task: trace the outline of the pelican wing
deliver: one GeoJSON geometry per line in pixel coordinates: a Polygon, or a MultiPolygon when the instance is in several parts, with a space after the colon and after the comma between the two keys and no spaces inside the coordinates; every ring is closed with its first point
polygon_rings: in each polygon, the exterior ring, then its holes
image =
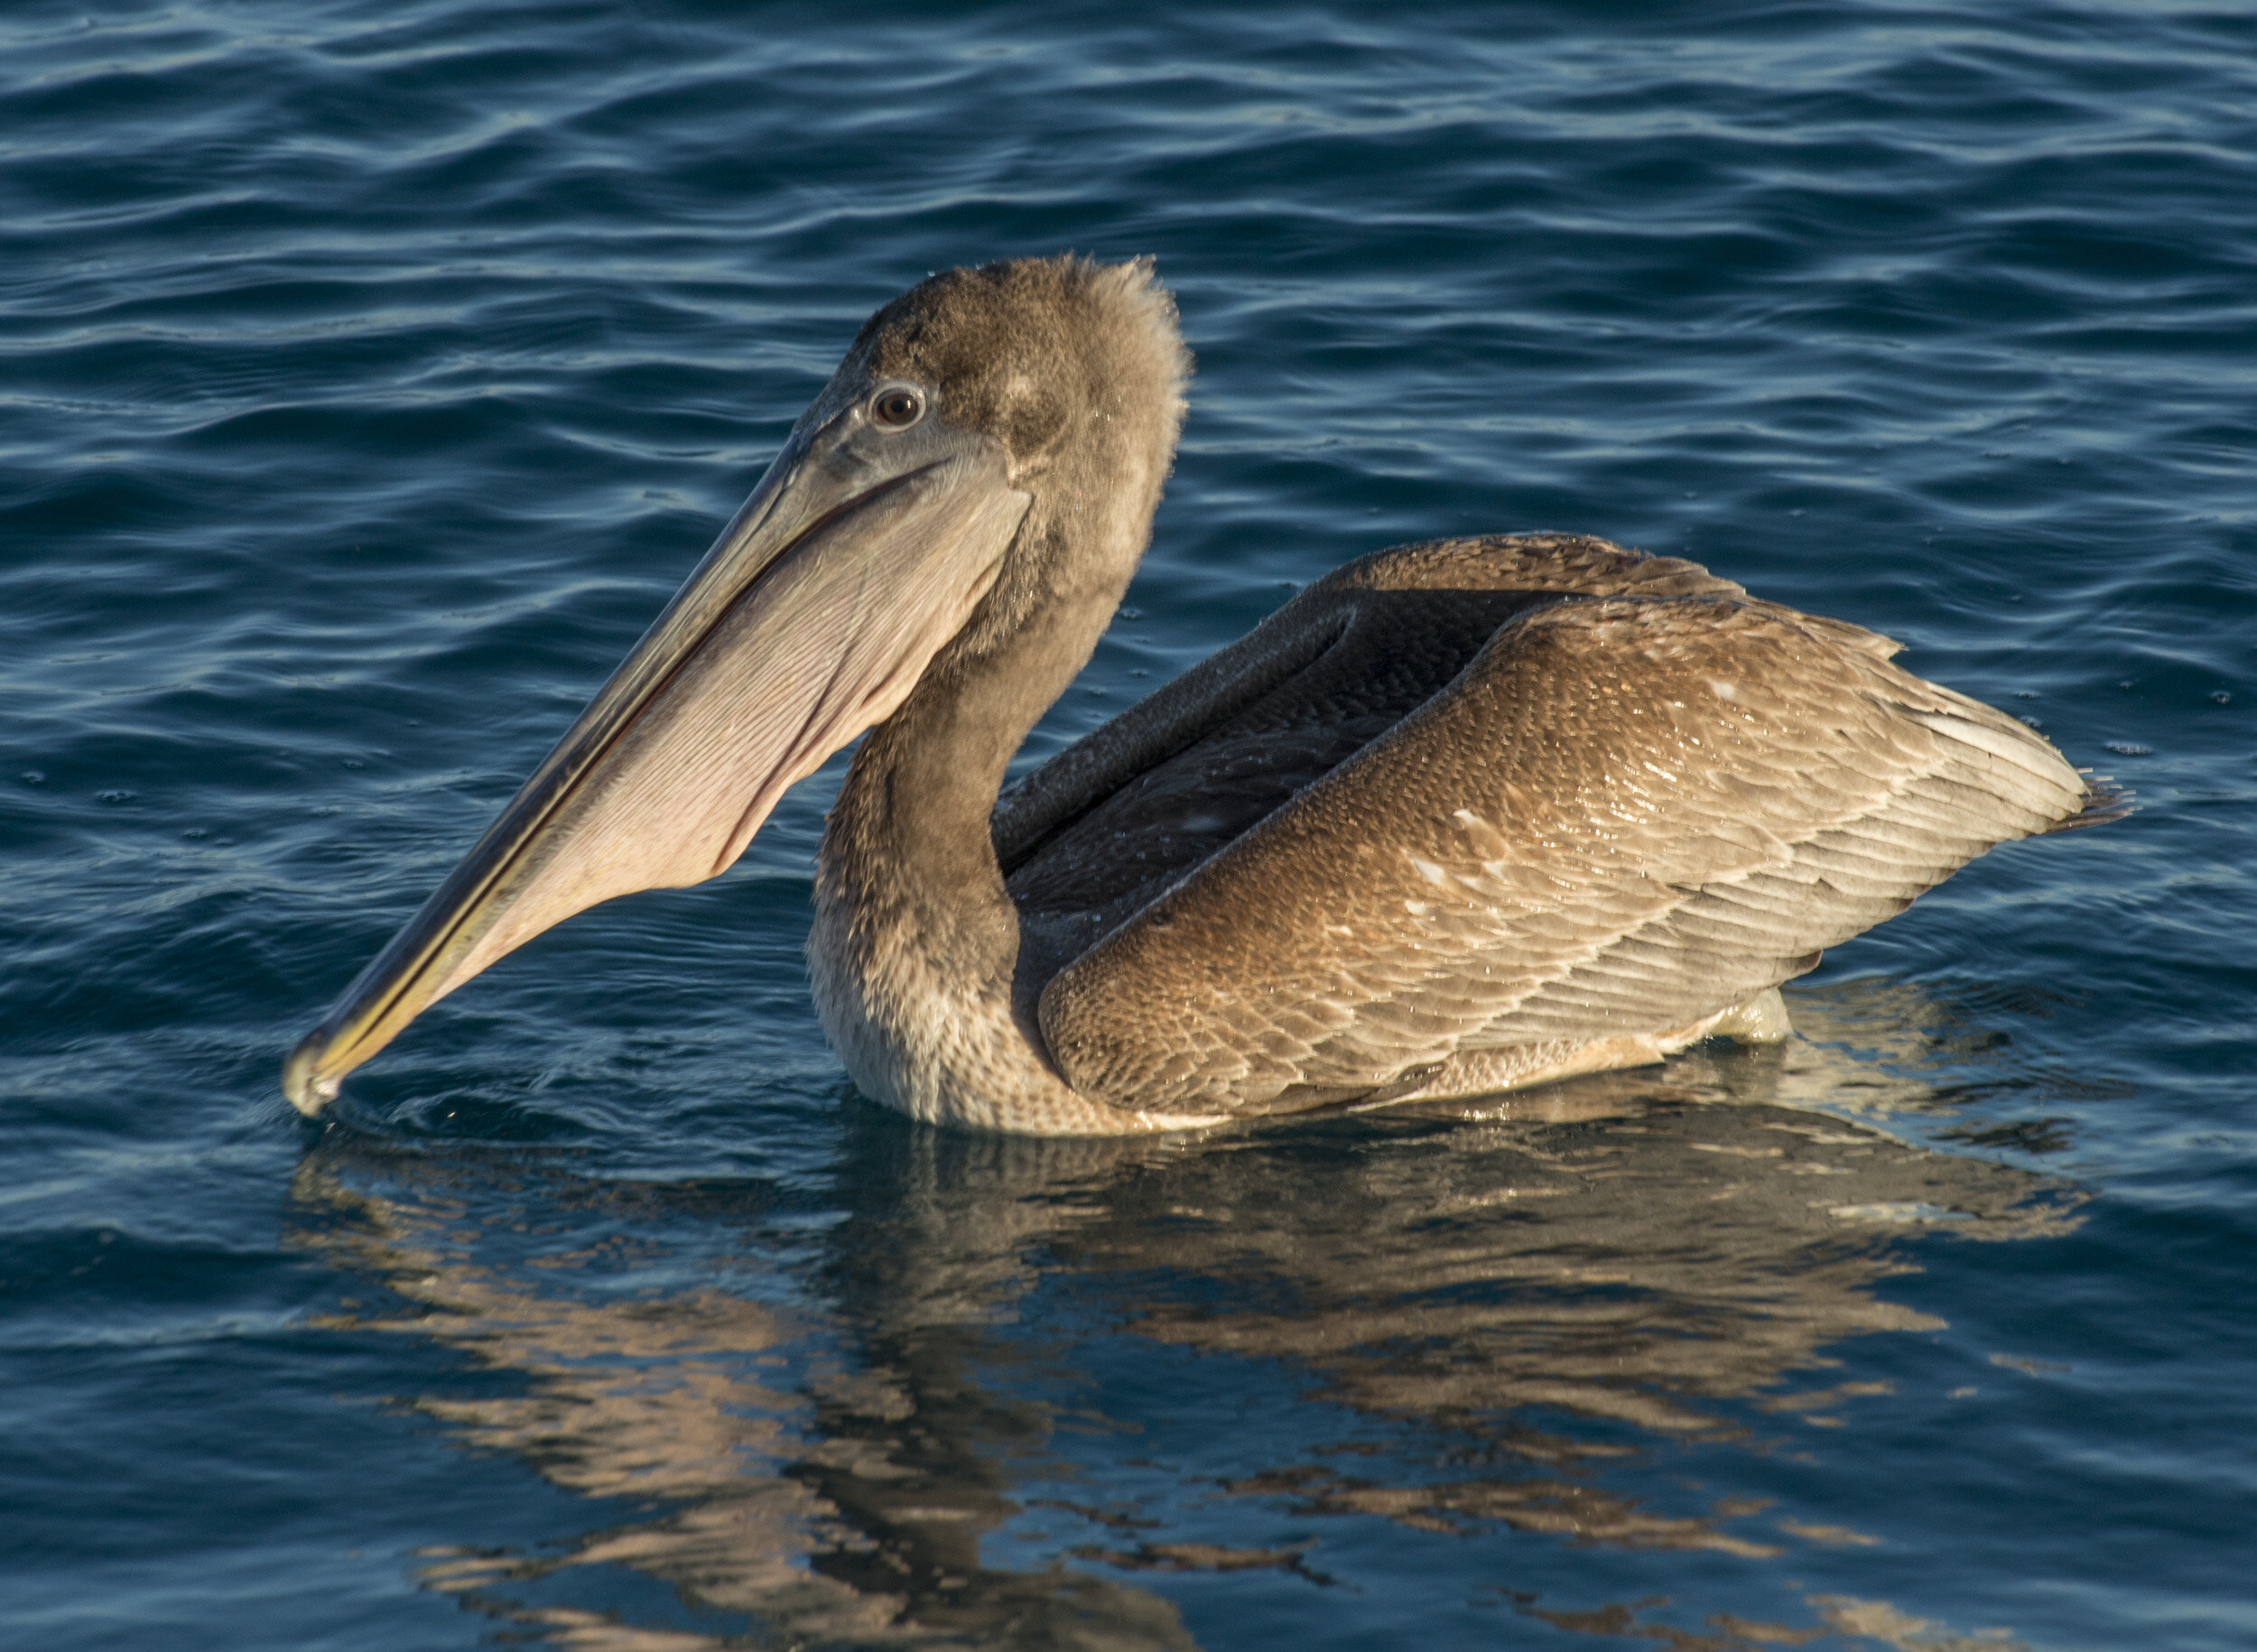
{"type": "MultiPolygon", "coordinates": [[[[1269,702],[1268,733],[1378,714],[1392,724],[1409,708],[1454,676],[1501,618],[1552,594],[1745,597],[1744,589],[1681,559],[1647,555],[1592,536],[1537,534],[1472,537],[1396,547],[1336,568],[1249,632],[1055,756],[1001,795],[995,812],[992,835],[1007,873],[1023,866],[1091,808],[1198,744],[1206,743],[1249,709],[1269,702]]],[[[1891,653],[1897,645],[1853,627],[1836,627],[1891,653]]]]}
{"type": "MultiPolygon", "coordinates": [[[[1376,611],[1364,645],[1383,647],[1389,624],[1433,632],[1437,607],[1463,608],[1480,640],[1440,684],[1405,673],[1413,708],[1315,719],[1283,768],[1321,773],[1209,848],[1192,842],[1158,891],[1120,869],[1099,923],[1134,909],[1047,979],[1037,1014],[1054,1061],[1074,1089],[1123,1106],[1174,1112],[1286,1110],[1379,1091],[1462,1053],[1666,1030],[1723,1009],[1810,967],[1816,953],[1885,919],[1991,845],[2072,821],[2090,801],[2083,780],[2039,735],[2010,718],[1893,667],[1887,638],[1755,600],[1695,568],[1585,541],[1507,541],[1419,547],[1359,563],[1278,615],[1271,657],[1309,656],[1231,698],[1229,654],[1211,667],[1203,719],[1196,685],[1080,757],[1080,774],[1017,799],[1019,831],[1057,845],[1046,873],[1039,842],[1013,890],[1038,908],[1044,888],[1091,881],[1101,857],[1065,846],[1212,762],[1266,706],[1326,699],[1295,691],[1376,611]],[[1291,627],[1333,636],[1313,652],[1291,627]]],[[[1431,678],[1453,650],[1398,636],[1431,678]]]]}
{"type": "Polygon", "coordinates": [[[1244,636],[1052,758],[998,800],[992,832],[1028,944],[1020,976],[1041,981],[1157,897],[1170,885],[1398,723],[1453,682],[1507,621],[1563,594],[1745,597],[1742,588],[1678,559],[1646,556],[1585,535],[1533,534],[1435,542],[1389,550],[1333,571],[1244,636]]]}

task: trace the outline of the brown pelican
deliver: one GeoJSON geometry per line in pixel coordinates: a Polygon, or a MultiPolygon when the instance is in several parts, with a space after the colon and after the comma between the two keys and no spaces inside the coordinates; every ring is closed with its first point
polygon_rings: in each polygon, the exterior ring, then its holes
{"type": "Polygon", "coordinates": [[[1380,551],[1309,586],[1259,627],[998,795],[1022,738],[1088,659],[1142,554],[1179,428],[1189,357],[1147,261],[1105,267],[1070,256],[940,273],[879,310],[688,583],[461,863],[288,1059],[284,1093],[309,1115],[426,1007],[534,935],[603,899],[711,878],[734,863],[784,791],[865,730],[823,833],[808,957],[822,1023],[859,1089],[921,1119],[1036,1134],[1119,1134],[1349,1104],[1479,1093],[1658,1058],[1712,1033],[1781,1036],[1777,988],[1997,842],[2112,817],[2121,808],[2025,724],[1892,666],[1888,638],[1760,600],[1693,563],[1552,534],[1450,540],[1380,551]]]}

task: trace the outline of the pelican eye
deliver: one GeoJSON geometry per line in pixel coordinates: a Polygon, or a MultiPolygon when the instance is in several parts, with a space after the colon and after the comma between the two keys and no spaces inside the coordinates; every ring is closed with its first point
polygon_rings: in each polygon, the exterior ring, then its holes
{"type": "Polygon", "coordinates": [[[887,430],[902,430],[916,424],[926,410],[926,401],[923,393],[912,386],[896,385],[884,387],[874,395],[869,404],[869,419],[874,424],[887,430]]]}

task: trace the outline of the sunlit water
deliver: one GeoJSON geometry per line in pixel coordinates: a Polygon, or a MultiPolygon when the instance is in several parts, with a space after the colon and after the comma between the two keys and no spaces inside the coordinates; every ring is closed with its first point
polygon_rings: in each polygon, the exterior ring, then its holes
{"type": "Polygon", "coordinates": [[[2257,369],[2257,14],[2231,5],[898,7],[32,4],[0,18],[0,1640],[45,1648],[840,1646],[2221,1648],[2257,1645],[2257,1136],[2252,1127],[2257,369]],[[2019,712],[2142,798],[2128,822],[1992,855],[1793,993],[1802,1038],[1451,1113],[1324,1120],[1191,1142],[1041,1145],[924,1132],[852,1098],[808,1009],[799,951],[827,775],[803,786],[729,877],[576,920],[446,1002],[306,1127],[277,1094],[282,1053],[452,862],[697,559],[869,309],[932,267],[1058,247],[1156,255],[1201,363],[1183,455],[1129,605],[1034,745],[1048,751],[1244,628],[1321,570],[1383,543],[1459,530],[1566,527],[1696,558],[1766,595],[1893,633],[1916,670],[2019,712]]]}

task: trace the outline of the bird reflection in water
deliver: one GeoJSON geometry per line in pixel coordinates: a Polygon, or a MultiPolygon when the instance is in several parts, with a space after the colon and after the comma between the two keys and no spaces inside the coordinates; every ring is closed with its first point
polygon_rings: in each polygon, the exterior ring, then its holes
{"type": "Polygon", "coordinates": [[[1826,1381],[1829,1346],[1859,1335],[1942,1328],[1875,1288],[1915,1266],[1900,1238],[1937,1226],[1974,1240],[2049,1237],[2075,1224],[2075,1191],[2020,1168],[1912,1146],[1881,1127],[1905,1114],[1951,1109],[1933,1081],[1937,1016],[1899,989],[1852,987],[1799,994],[1795,1021],[1817,1036],[1770,1050],[1700,1049],[1656,1072],[1606,1074],[1488,1101],[1174,1142],[969,1137],[853,1109],[827,1195],[747,1182],[686,1186],[592,1183],[520,1156],[416,1153],[335,1129],[305,1162],[296,1184],[297,1242],[390,1293],[393,1309],[333,1322],[434,1339],[521,1381],[513,1398],[400,1396],[476,1448],[514,1453],[562,1490],[639,1507],[559,1555],[465,1547],[423,1556],[423,1582],[553,1645],[643,1652],[739,1644],[1184,1647],[1196,1644],[1155,1581],[1165,1573],[1275,1570],[1281,1588],[1372,1582],[1328,1559],[1326,1532],[1358,1518],[1442,1540],[1499,1530],[1626,1550],[1711,1552],[1748,1564],[1748,1612],[1707,1610],[1697,1630],[1653,1619],[1651,1603],[1572,1609],[1510,1589],[1500,1554],[1493,1600],[1565,1629],[1725,1650],[1862,1640],[1920,1652],[1976,1645],[1881,1601],[1781,1593],[1797,1553],[1872,1539],[1751,1497],[1667,1508],[1651,1463],[1682,1442],[1772,1449],[1783,1431],[1834,1424],[1885,1383],[1826,1381]],[[1139,1457],[1167,1415],[1173,1363],[1127,1387],[1093,1375],[1083,1338],[1230,1364],[1264,1422],[1234,1442],[1235,1471],[1184,1475],[1139,1457]],[[665,1584],[683,1609],[658,1614],[559,1583],[596,1567],[665,1584]],[[1103,1480],[1155,1494],[1116,1504],[1071,1458],[1112,1451],[1103,1480]],[[1240,1510],[1259,1517],[1235,1530],[1296,1528],[1293,1541],[1217,1542],[1240,1510]],[[1889,1055],[1861,1060],[1823,1041],[1831,1034],[1889,1055]],[[1764,1620],[1781,1598],[1801,1603],[1797,1622],[1764,1620]]]}

